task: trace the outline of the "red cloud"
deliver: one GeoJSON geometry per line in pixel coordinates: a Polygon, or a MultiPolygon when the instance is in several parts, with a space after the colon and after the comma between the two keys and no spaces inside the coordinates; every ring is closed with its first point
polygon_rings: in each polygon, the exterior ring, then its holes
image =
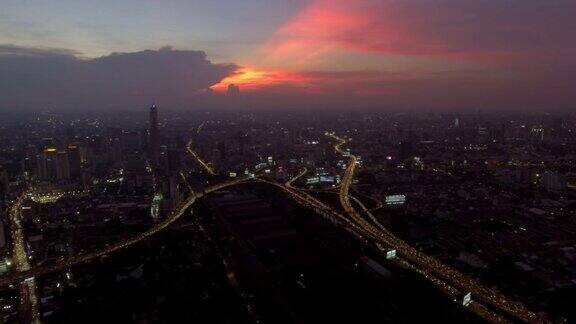
{"type": "MultiPolygon", "coordinates": [[[[426,107],[490,106],[519,108],[525,105],[544,107],[553,101],[564,108],[574,96],[569,89],[575,83],[570,73],[576,49],[570,31],[576,28],[576,24],[568,13],[576,11],[576,1],[568,0],[545,2],[538,0],[485,1],[469,0],[439,0],[429,1],[407,0],[316,0],[278,29],[261,48],[262,66],[277,66],[280,71],[268,71],[264,69],[243,68],[214,88],[222,90],[230,83],[238,83],[245,92],[260,90],[264,98],[284,98],[281,103],[305,101],[335,106],[347,105],[426,107]],[[363,59],[362,53],[378,54],[389,56],[441,59],[444,68],[438,68],[425,59],[399,73],[389,73],[376,70],[343,72],[336,58],[343,52],[358,56],[358,62],[363,59]],[[319,69],[313,64],[328,60],[335,72],[310,72],[319,69]],[[464,61],[464,64],[448,64],[453,60],[464,61]],[[467,64],[479,62],[488,64],[467,64]]],[[[354,69],[353,63],[344,68],[354,69]]]]}
{"type": "Polygon", "coordinates": [[[497,1],[455,0],[420,1],[411,0],[395,1],[384,0],[380,1],[366,0],[351,1],[343,0],[316,0],[276,32],[263,49],[269,54],[269,59],[274,61],[289,60],[305,65],[310,58],[336,50],[378,53],[385,55],[414,56],[494,62],[506,62],[520,58],[541,58],[567,46],[573,54],[574,49],[565,25],[571,22],[565,18],[564,10],[576,9],[576,5],[564,0],[560,0],[564,5],[543,4],[536,0],[512,1],[508,4],[497,1]],[[554,21],[552,17],[563,17],[554,21]]]}

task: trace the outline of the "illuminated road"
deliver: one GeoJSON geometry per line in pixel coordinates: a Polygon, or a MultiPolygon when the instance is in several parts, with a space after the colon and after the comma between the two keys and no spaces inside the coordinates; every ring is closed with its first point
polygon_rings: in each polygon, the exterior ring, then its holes
{"type": "Polygon", "coordinates": [[[352,195],[349,194],[350,199],[354,200],[364,211],[370,211],[370,212],[378,210],[383,208],[385,204],[381,201],[374,198],[370,196],[359,193],[356,194],[361,195],[366,198],[372,200],[375,204],[376,202],[376,206],[372,208],[368,208],[358,199],[352,195]]]}
{"type": "Polygon", "coordinates": [[[292,185],[293,181],[294,182],[303,176],[308,172],[308,170],[305,166],[302,171],[292,178],[288,180],[285,184],[286,187],[293,189],[295,189],[292,185]]]}
{"type": "Polygon", "coordinates": [[[196,134],[200,134],[200,133],[205,125],[206,123],[206,121],[203,121],[197,128],[196,134]]]}
{"type": "Polygon", "coordinates": [[[208,164],[203,161],[197,153],[193,150],[192,149],[192,140],[191,138],[187,145],[187,149],[188,153],[192,155],[196,160],[204,169],[207,172],[211,175],[216,175],[216,173],[208,164]]]}
{"type": "Polygon", "coordinates": [[[186,186],[187,186],[191,194],[195,193],[194,192],[194,191],[190,183],[184,173],[182,171],[180,172],[179,173],[182,179],[186,182],[186,186]]]}
{"type": "Polygon", "coordinates": [[[21,218],[22,202],[26,199],[26,195],[22,194],[12,206],[9,213],[9,218],[11,225],[12,247],[12,260],[15,266],[18,271],[25,271],[30,269],[30,264],[26,253],[25,246],[24,236],[21,224],[21,218]]]}
{"type": "Polygon", "coordinates": [[[305,190],[290,188],[283,184],[273,181],[260,178],[257,178],[253,180],[275,186],[284,191],[288,196],[301,205],[311,209],[328,219],[335,224],[342,226],[351,233],[364,242],[368,243],[363,234],[363,229],[351,221],[342,214],[337,212],[331,207],[309,194],[305,190]]]}
{"type": "Polygon", "coordinates": [[[504,321],[503,317],[478,304],[482,304],[501,313],[526,322],[544,322],[545,320],[524,307],[521,303],[510,300],[501,294],[482,285],[476,281],[453,269],[434,258],[422,253],[394,235],[377,221],[367,208],[362,207],[370,218],[371,222],[367,221],[351,204],[349,192],[352,182],[358,158],[353,154],[345,153],[341,147],[347,142],[343,138],[327,133],[332,138],[336,139],[335,150],[340,153],[349,157],[349,161],[342,182],[339,195],[340,202],[343,208],[352,221],[359,226],[371,237],[382,246],[397,250],[398,259],[405,266],[413,269],[421,274],[442,290],[452,296],[455,300],[461,299],[463,293],[471,292],[474,301],[469,308],[490,321],[504,321]]]}
{"type": "Polygon", "coordinates": [[[159,232],[180,218],[197,200],[205,195],[222,189],[228,187],[236,185],[244,181],[248,180],[248,178],[239,178],[234,180],[218,184],[207,188],[199,193],[194,193],[177,207],[166,217],[161,221],[146,231],[133,237],[111,244],[109,244],[102,248],[92,252],[65,259],[49,264],[45,264],[32,268],[29,266],[10,275],[0,278],[0,286],[6,286],[15,284],[27,278],[40,276],[49,273],[66,269],[79,264],[86,263],[92,260],[106,255],[121,249],[123,249],[143,240],[159,232]]]}
{"type": "Polygon", "coordinates": [[[328,189],[309,189],[298,187],[294,187],[292,184],[297,180],[303,176],[308,172],[308,169],[304,166],[303,170],[294,177],[288,180],[285,184],[286,187],[300,191],[317,192],[335,193],[335,189],[339,188],[339,185],[328,189]]]}
{"type": "MultiPolygon", "coordinates": [[[[298,203],[313,210],[343,228],[368,245],[396,249],[398,256],[394,262],[421,274],[440,289],[457,300],[465,292],[472,292],[474,302],[468,307],[488,320],[495,322],[506,321],[500,316],[489,309],[494,309],[526,322],[543,322],[544,320],[525,308],[519,303],[511,301],[502,295],[481,285],[474,280],[449,267],[437,260],[422,253],[395,236],[379,223],[362,203],[357,201],[369,218],[369,222],[352,206],[349,192],[355,170],[357,158],[350,153],[349,162],[341,184],[339,195],[345,214],[339,213],[329,206],[306,192],[291,186],[294,181],[305,174],[307,170],[303,170],[294,178],[283,184],[259,178],[254,180],[273,185],[282,190],[298,203]]],[[[33,268],[26,264],[27,260],[24,246],[15,244],[13,256],[19,271],[0,279],[0,287],[22,282],[26,278],[35,277],[87,262],[135,244],[159,232],[178,219],[193,205],[198,198],[215,191],[244,182],[250,178],[239,178],[234,180],[212,186],[198,193],[194,193],[165,218],[148,230],[131,238],[107,245],[99,250],[33,268]]],[[[15,221],[13,240],[17,241],[22,235],[18,217],[12,217],[19,214],[21,208],[17,202],[11,211],[11,220],[15,221]]],[[[342,154],[341,146],[347,141],[331,134],[337,141],[335,149],[342,154]]],[[[202,161],[189,145],[188,150],[198,161],[202,161]]]]}
{"type": "MultiPolygon", "coordinates": [[[[11,207],[9,211],[9,219],[11,227],[12,247],[12,261],[17,271],[20,272],[29,271],[31,267],[26,251],[23,230],[21,225],[22,211],[22,204],[26,198],[26,193],[23,193],[11,207]]],[[[20,309],[28,313],[29,313],[32,323],[41,323],[37,291],[36,281],[34,277],[27,277],[25,280],[20,282],[20,309]]]]}

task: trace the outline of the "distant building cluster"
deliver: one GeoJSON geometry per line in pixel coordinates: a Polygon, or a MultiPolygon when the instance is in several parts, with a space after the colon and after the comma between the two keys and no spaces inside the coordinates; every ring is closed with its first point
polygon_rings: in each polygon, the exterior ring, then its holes
{"type": "MultiPolygon", "coordinates": [[[[12,121],[0,121],[0,273],[13,273],[14,245],[35,265],[56,262],[137,233],[160,223],[196,194],[204,194],[211,185],[241,179],[257,179],[275,183],[289,191],[281,197],[256,186],[246,195],[219,189],[214,198],[200,207],[209,232],[252,242],[256,250],[246,252],[241,244],[224,254],[239,258],[253,254],[269,272],[289,277],[291,266],[316,260],[298,255],[295,260],[274,264],[276,258],[293,256],[276,252],[276,243],[303,254],[300,243],[290,241],[319,236],[307,228],[327,229],[317,220],[289,215],[276,216],[269,204],[280,204],[277,210],[301,210],[286,201],[294,189],[336,206],[342,199],[340,190],[349,186],[348,199],[370,224],[378,224],[420,251],[433,256],[468,275],[517,297],[532,308],[545,310],[567,290],[576,288],[576,268],[572,265],[576,257],[576,121],[573,117],[548,115],[418,114],[328,114],[320,116],[304,112],[292,115],[245,111],[219,111],[175,112],[155,104],[133,113],[72,116],[44,113],[12,121]],[[15,220],[21,223],[24,244],[14,244],[11,230],[15,220]],[[352,178],[345,176],[353,161],[355,171],[352,178]],[[337,139],[345,139],[346,144],[337,150],[337,139]]],[[[381,244],[373,247],[384,255],[359,255],[346,239],[336,239],[328,232],[321,244],[334,244],[333,251],[346,251],[361,273],[390,287],[394,272],[384,265],[402,256],[401,252],[381,244]]],[[[44,298],[56,298],[61,290],[74,284],[74,279],[54,276],[42,282],[44,298]]],[[[138,265],[118,277],[121,281],[142,278],[148,268],[138,265]]],[[[14,301],[0,299],[0,316],[13,316],[14,301]]],[[[459,305],[466,307],[474,303],[474,296],[467,293],[458,296],[459,305]]],[[[314,280],[298,279],[285,282],[304,290],[314,280]]],[[[239,87],[230,84],[228,97],[240,96],[239,87]]],[[[57,312],[58,305],[46,302],[44,308],[57,312]]],[[[236,240],[223,240],[224,251],[236,240]]]]}

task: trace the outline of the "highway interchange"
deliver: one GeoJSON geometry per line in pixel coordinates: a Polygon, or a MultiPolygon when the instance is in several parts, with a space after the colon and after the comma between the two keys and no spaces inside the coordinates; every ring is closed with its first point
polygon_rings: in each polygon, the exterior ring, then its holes
{"type": "Polygon", "coordinates": [[[493,322],[499,322],[508,321],[501,315],[526,322],[544,322],[545,320],[526,308],[519,302],[512,301],[501,294],[480,284],[476,281],[435,259],[422,253],[394,235],[378,222],[374,216],[364,206],[363,208],[371,221],[366,220],[352,205],[349,192],[358,160],[356,156],[341,148],[348,141],[331,133],[325,133],[336,141],[334,147],[337,152],[348,157],[348,164],[342,182],[339,195],[340,202],[345,212],[353,222],[362,228],[364,233],[366,233],[379,244],[395,250],[398,257],[398,261],[420,273],[443,291],[447,293],[456,300],[461,299],[465,293],[471,292],[475,302],[470,304],[470,308],[483,317],[493,322]]]}
{"type": "MultiPolygon", "coordinates": [[[[241,177],[211,186],[200,192],[191,191],[190,196],[162,220],[146,231],[130,238],[106,245],[98,250],[34,267],[30,267],[24,248],[21,228],[13,223],[13,258],[17,271],[0,278],[0,288],[26,282],[33,283],[34,287],[29,290],[36,291],[34,278],[52,272],[64,270],[76,265],[86,263],[137,243],[161,231],[177,220],[200,198],[210,193],[251,180],[275,186],[283,191],[296,202],[315,211],[335,224],[342,227],[361,241],[370,246],[376,247],[384,253],[392,249],[396,250],[397,257],[391,261],[419,273],[456,301],[462,300],[463,293],[471,292],[475,301],[468,306],[471,310],[491,322],[507,322],[511,320],[519,320],[525,322],[546,322],[543,318],[525,308],[522,304],[510,300],[501,294],[480,284],[476,281],[444,264],[438,260],[422,253],[397,237],[384,227],[361,201],[353,197],[349,194],[358,160],[356,156],[341,149],[348,141],[331,133],[325,133],[336,141],[334,149],[349,160],[341,182],[339,197],[344,212],[339,212],[301,188],[296,188],[292,184],[308,172],[306,168],[284,184],[258,177],[254,178],[241,177]],[[352,201],[360,206],[367,219],[353,207],[352,201]]],[[[188,152],[208,174],[215,175],[214,170],[193,151],[190,142],[187,148],[188,152]]],[[[11,208],[12,222],[18,222],[23,196],[11,208]]],[[[39,308],[31,303],[33,310],[39,308]]]]}
{"type": "Polygon", "coordinates": [[[109,244],[95,251],[79,255],[30,268],[21,268],[9,275],[0,278],[0,287],[13,285],[22,281],[27,278],[40,276],[49,273],[66,269],[79,264],[86,263],[97,258],[104,256],[121,249],[128,247],[153,235],[164,229],[178,219],[200,198],[208,194],[240,183],[247,180],[247,178],[238,178],[233,180],[221,183],[208,187],[202,192],[195,192],[166,217],[162,220],[146,231],[135,236],[115,243],[109,244]]]}

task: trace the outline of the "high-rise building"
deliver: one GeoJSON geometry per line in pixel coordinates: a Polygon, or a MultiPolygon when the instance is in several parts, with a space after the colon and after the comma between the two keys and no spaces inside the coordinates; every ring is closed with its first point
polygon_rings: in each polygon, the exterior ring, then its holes
{"type": "Polygon", "coordinates": [[[140,149],[145,150],[147,150],[149,145],[149,129],[143,128],[140,133],[141,144],[140,149]]]}
{"type": "Polygon", "coordinates": [[[36,169],[37,165],[36,157],[37,153],[37,148],[33,145],[31,144],[27,146],[25,150],[25,154],[24,158],[22,162],[22,169],[26,175],[32,174],[36,169]]]}
{"type": "Polygon", "coordinates": [[[0,249],[4,248],[5,247],[7,242],[6,238],[6,234],[5,227],[3,219],[4,217],[2,214],[2,207],[0,207],[0,216],[3,216],[1,217],[0,218],[0,249]]]}
{"type": "Polygon", "coordinates": [[[169,178],[169,197],[172,205],[171,208],[175,208],[180,202],[180,192],[179,177],[175,175],[171,175],[169,178]]]}
{"type": "Polygon", "coordinates": [[[69,162],[70,176],[74,178],[79,178],[81,174],[81,159],[80,148],[76,145],[69,145],[68,148],[68,158],[69,162]]]}
{"type": "Polygon", "coordinates": [[[232,97],[238,97],[240,94],[240,88],[239,86],[234,84],[230,84],[228,87],[227,92],[227,96],[232,97]]]}
{"type": "Polygon", "coordinates": [[[114,138],[110,138],[108,144],[107,151],[108,157],[108,161],[112,163],[117,163],[121,162],[122,158],[122,147],[121,143],[120,138],[116,137],[114,138]]]}
{"type": "Polygon", "coordinates": [[[150,116],[149,121],[150,125],[149,132],[150,136],[149,147],[149,153],[151,162],[154,167],[156,167],[159,165],[160,145],[159,141],[158,120],[158,108],[154,103],[150,108],[150,116]]]}
{"type": "Polygon", "coordinates": [[[122,137],[122,146],[123,150],[131,152],[138,151],[142,146],[142,139],[139,133],[135,131],[126,131],[128,132],[123,132],[122,137]]]}
{"type": "Polygon", "coordinates": [[[167,155],[168,169],[170,171],[177,171],[181,166],[181,160],[180,151],[179,151],[175,149],[171,149],[167,151],[167,155]]]}
{"type": "Polygon", "coordinates": [[[489,139],[489,135],[490,131],[488,127],[484,126],[479,126],[477,130],[477,141],[479,144],[483,144],[487,143],[489,139]]]}
{"type": "Polygon", "coordinates": [[[549,191],[561,191],[565,189],[566,189],[567,184],[566,177],[563,175],[557,172],[548,171],[543,173],[542,179],[542,183],[544,188],[549,191]]]}
{"type": "Polygon", "coordinates": [[[37,175],[38,179],[44,181],[55,180],[57,177],[57,157],[56,159],[57,152],[56,148],[50,147],[44,150],[41,154],[37,156],[37,175]]]}
{"type": "Polygon", "coordinates": [[[70,179],[71,173],[69,157],[67,151],[59,151],[55,148],[47,148],[36,158],[37,164],[37,178],[42,181],[63,180],[70,179]]]}
{"type": "Polygon", "coordinates": [[[74,126],[73,125],[69,125],[66,129],[66,142],[69,144],[74,142],[76,137],[75,132],[74,126]]]}
{"type": "Polygon", "coordinates": [[[531,138],[535,141],[544,141],[544,128],[540,126],[534,126],[531,130],[531,134],[530,132],[531,138]]]}
{"type": "Polygon", "coordinates": [[[219,159],[220,161],[224,161],[226,158],[226,144],[224,141],[220,141],[217,145],[217,149],[219,153],[219,159]]]}
{"type": "Polygon", "coordinates": [[[2,205],[6,202],[8,195],[8,188],[9,184],[8,175],[6,171],[0,165],[0,208],[2,208],[2,205]]]}
{"type": "Polygon", "coordinates": [[[65,180],[70,178],[70,168],[68,156],[68,153],[64,151],[61,151],[57,153],[56,158],[56,176],[57,180],[65,180]]]}
{"type": "Polygon", "coordinates": [[[4,248],[6,244],[6,233],[4,227],[3,219],[6,219],[7,205],[8,195],[9,181],[7,172],[0,166],[0,249],[4,248]]]}
{"type": "Polygon", "coordinates": [[[41,142],[42,144],[42,149],[54,148],[53,147],[55,146],[55,142],[53,138],[43,138],[41,142]]]}

